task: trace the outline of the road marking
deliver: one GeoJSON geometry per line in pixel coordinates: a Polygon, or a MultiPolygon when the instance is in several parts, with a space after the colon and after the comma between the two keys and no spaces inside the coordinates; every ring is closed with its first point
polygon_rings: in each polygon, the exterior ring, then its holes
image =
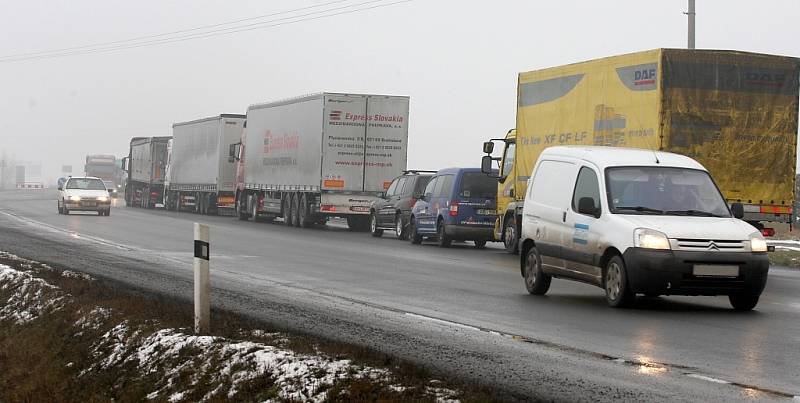
{"type": "Polygon", "coordinates": [[[731,382],[719,379],[706,376],[692,373],[688,373],[690,374],[685,374],[689,377],[715,383],[724,384],[731,384],[731,382]]]}

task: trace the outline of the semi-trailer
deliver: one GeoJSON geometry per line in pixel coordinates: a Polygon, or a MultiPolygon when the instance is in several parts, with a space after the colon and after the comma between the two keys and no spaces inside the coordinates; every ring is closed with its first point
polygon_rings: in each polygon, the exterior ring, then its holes
{"type": "MultiPolygon", "coordinates": [[[[502,157],[484,156],[483,166],[488,173],[494,160],[500,162],[495,238],[503,241],[508,252],[517,252],[523,206],[534,165],[543,150],[552,145],[594,145],[641,148],[683,154],[698,161],[711,172],[727,202],[743,204],[747,221],[768,235],[772,232],[764,225],[769,222],[791,223],[794,194],[796,149],[798,129],[798,82],[800,63],[797,58],[724,50],[655,49],[647,51],[520,73],[518,80],[516,126],[503,138],[491,140],[505,142],[502,157]]],[[[484,152],[492,154],[494,142],[484,142],[484,152]]]]}
{"type": "Polygon", "coordinates": [[[123,169],[128,174],[125,188],[125,197],[126,205],[147,208],[155,208],[163,199],[164,184],[167,156],[167,145],[172,136],[161,136],[157,137],[136,137],[130,140],[129,155],[123,159],[123,169]]]}
{"type": "Polygon", "coordinates": [[[164,198],[164,207],[169,210],[188,210],[203,214],[223,214],[227,212],[233,214],[235,205],[236,175],[235,161],[229,157],[229,145],[240,141],[245,115],[223,114],[217,116],[181,123],[173,124],[173,136],[168,145],[168,161],[166,171],[164,198]]]}
{"type": "Polygon", "coordinates": [[[237,161],[236,211],[239,219],[271,220],[280,217],[286,225],[305,227],[324,223],[331,217],[345,218],[350,228],[356,230],[366,230],[369,224],[370,206],[387,188],[393,179],[406,169],[408,131],[409,97],[359,94],[322,93],[282,101],[253,105],[248,108],[246,126],[242,133],[241,141],[230,146],[230,156],[237,161]]]}

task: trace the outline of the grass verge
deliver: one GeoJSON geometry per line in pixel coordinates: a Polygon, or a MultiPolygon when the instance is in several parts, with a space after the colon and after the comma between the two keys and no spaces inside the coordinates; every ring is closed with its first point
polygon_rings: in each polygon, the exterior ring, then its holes
{"type": "Polygon", "coordinates": [[[452,380],[437,380],[425,369],[394,357],[357,346],[317,339],[310,336],[271,331],[269,325],[230,313],[215,311],[214,333],[209,336],[196,336],[191,333],[193,307],[186,302],[123,287],[116,283],[0,253],[0,401],[55,401],[76,402],[115,401],[323,401],[338,402],[361,401],[402,402],[457,401],[474,402],[516,400],[489,389],[452,380]]]}

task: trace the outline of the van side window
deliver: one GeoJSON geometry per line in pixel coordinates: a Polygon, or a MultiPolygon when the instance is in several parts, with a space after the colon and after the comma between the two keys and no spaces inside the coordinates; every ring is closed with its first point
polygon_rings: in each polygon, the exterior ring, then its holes
{"type": "Polygon", "coordinates": [[[450,197],[453,183],[454,177],[453,175],[447,175],[440,177],[439,184],[437,184],[435,192],[436,197],[450,197]]]}
{"type": "Polygon", "coordinates": [[[598,177],[592,169],[584,166],[580,170],[576,181],[572,203],[572,207],[573,211],[578,212],[578,205],[581,198],[587,197],[593,199],[595,207],[600,208],[600,197],[598,177]]]}
{"type": "Polygon", "coordinates": [[[425,189],[424,194],[424,195],[429,201],[431,197],[432,197],[434,193],[434,189],[436,185],[439,181],[439,177],[434,177],[428,184],[425,189]]]}
{"type": "Polygon", "coordinates": [[[574,190],[572,181],[565,178],[573,177],[575,170],[575,165],[569,162],[549,160],[545,160],[540,162],[533,173],[534,177],[530,188],[530,199],[534,202],[551,207],[563,209],[569,208],[570,201],[570,197],[569,193],[574,190]]]}

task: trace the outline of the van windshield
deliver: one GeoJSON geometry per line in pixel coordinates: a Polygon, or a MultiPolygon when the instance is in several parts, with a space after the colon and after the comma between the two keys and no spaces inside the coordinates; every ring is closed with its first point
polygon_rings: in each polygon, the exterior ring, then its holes
{"type": "Polygon", "coordinates": [[[497,180],[487,175],[480,172],[467,172],[463,174],[459,191],[459,196],[466,198],[478,198],[485,199],[490,198],[492,199],[496,197],[497,187],[497,180]]]}
{"type": "Polygon", "coordinates": [[[704,171],[685,168],[663,167],[618,167],[605,169],[610,211],[615,214],[643,214],[721,217],[730,217],[728,206],[708,173],[704,171]]]}

